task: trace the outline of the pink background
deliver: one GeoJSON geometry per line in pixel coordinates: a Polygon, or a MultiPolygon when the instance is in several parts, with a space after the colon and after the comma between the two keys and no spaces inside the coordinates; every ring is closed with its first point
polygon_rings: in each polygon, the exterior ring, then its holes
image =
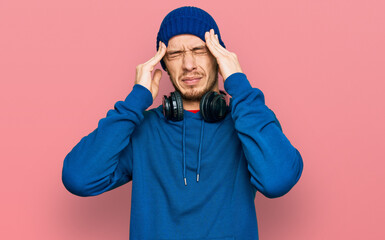
{"type": "MultiPolygon", "coordinates": [[[[385,111],[385,16],[385,4],[383,0],[263,1],[147,1],[131,3],[127,0],[103,1],[0,0],[0,43],[1,175],[1,224],[0,239],[83,239],[128,239],[131,183],[97,197],[83,198],[72,195],[62,186],[61,175],[63,159],[81,138],[96,128],[99,119],[103,118],[116,101],[123,100],[131,90],[135,79],[135,67],[155,55],[156,35],[162,19],[170,10],[183,5],[195,5],[208,11],[218,23],[226,48],[238,55],[242,68],[254,87],[258,87],[264,92],[267,105],[275,112],[281,123],[285,134],[300,151],[304,160],[304,172],[298,184],[286,195],[277,199],[269,199],[257,192],[256,202],[260,238],[264,240],[384,239],[385,155],[384,135],[385,111]]],[[[161,105],[161,96],[173,90],[164,71],[160,92],[153,106],[161,105]]]]}

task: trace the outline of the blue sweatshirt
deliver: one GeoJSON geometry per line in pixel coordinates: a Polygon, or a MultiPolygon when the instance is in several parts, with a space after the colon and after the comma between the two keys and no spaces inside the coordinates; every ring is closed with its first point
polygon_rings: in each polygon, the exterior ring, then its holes
{"type": "Polygon", "coordinates": [[[94,196],[113,189],[132,180],[132,187],[130,229],[130,240],[254,240],[258,239],[258,229],[254,201],[257,190],[270,199],[285,195],[299,181],[303,168],[303,163],[300,153],[287,139],[275,114],[265,104],[264,95],[260,89],[252,88],[245,74],[241,73],[234,73],[226,79],[224,86],[231,98],[230,104],[226,118],[220,122],[210,123],[204,121],[200,112],[194,113],[184,110],[184,120],[177,122],[167,121],[162,112],[162,106],[145,111],[153,102],[151,92],[141,85],[135,85],[124,101],[118,101],[113,108],[107,112],[107,116],[99,120],[97,129],[81,139],[64,159],[62,181],[67,190],[79,196],[94,196]]]}

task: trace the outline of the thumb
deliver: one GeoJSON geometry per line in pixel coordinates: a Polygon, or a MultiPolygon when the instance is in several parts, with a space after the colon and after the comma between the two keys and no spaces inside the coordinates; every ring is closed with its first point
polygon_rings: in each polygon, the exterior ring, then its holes
{"type": "Polygon", "coordinates": [[[152,89],[153,99],[155,99],[158,93],[159,85],[162,74],[162,71],[160,69],[156,69],[154,73],[152,84],[152,89]]]}

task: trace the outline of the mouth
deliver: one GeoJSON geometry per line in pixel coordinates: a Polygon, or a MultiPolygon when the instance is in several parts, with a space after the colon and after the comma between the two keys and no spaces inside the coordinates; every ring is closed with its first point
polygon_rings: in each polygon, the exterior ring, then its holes
{"type": "Polygon", "coordinates": [[[203,77],[196,77],[192,78],[186,78],[182,79],[182,82],[186,84],[187,85],[194,85],[198,83],[201,79],[203,77]]]}

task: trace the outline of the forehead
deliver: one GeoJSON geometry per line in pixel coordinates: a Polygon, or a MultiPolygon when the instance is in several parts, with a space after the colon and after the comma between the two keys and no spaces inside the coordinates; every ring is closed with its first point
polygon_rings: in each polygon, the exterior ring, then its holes
{"type": "Polygon", "coordinates": [[[202,45],[205,45],[205,42],[197,36],[190,34],[182,34],[174,36],[170,40],[169,38],[168,47],[166,48],[174,50],[175,49],[181,49],[190,48],[202,45]]]}

